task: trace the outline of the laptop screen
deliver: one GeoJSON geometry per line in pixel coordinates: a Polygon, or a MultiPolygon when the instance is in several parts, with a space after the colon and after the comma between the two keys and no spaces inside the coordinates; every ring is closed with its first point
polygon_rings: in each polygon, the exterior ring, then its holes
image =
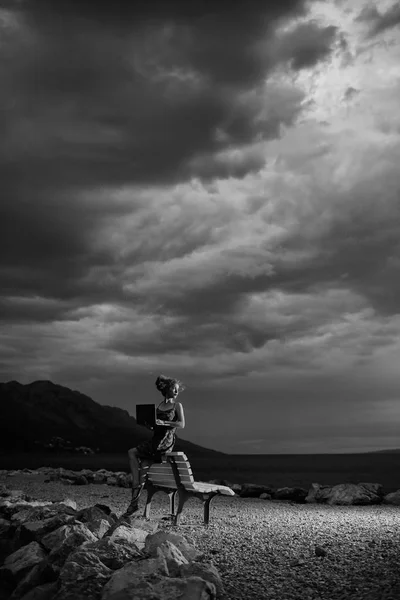
{"type": "Polygon", "coordinates": [[[136,406],[136,420],[138,425],[150,427],[154,427],[156,423],[156,408],[155,404],[140,404],[136,406]]]}

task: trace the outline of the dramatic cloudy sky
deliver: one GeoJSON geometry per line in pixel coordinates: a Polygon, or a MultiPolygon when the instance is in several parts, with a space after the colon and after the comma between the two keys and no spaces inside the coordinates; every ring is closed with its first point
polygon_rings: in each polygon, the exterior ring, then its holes
{"type": "Polygon", "coordinates": [[[48,379],[86,393],[101,403],[120,406],[134,413],[136,403],[158,401],[154,380],[159,372],[181,378],[187,386],[182,396],[188,426],[181,436],[221,451],[243,453],[353,452],[400,446],[400,9],[399,2],[354,0],[276,0],[229,3],[35,0],[4,1],[0,2],[0,177],[0,381],[48,379]]]}

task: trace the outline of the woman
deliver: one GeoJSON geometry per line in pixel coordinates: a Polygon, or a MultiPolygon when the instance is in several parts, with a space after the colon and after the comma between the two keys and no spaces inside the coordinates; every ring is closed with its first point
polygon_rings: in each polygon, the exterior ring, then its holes
{"type": "Polygon", "coordinates": [[[155,382],[156,387],[163,394],[163,399],[157,408],[156,417],[156,423],[152,440],[146,441],[135,448],[130,449],[128,453],[130,469],[132,474],[132,500],[125,514],[129,515],[138,511],[138,500],[144,484],[145,471],[154,463],[161,463],[163,456],[167,453],[172,451],[176,440],[176,428],[185,428],[185,420],[183,408],[181,403],[176,401],[177,396],[185,388],[179,380],[160,375],[155,382]]]}

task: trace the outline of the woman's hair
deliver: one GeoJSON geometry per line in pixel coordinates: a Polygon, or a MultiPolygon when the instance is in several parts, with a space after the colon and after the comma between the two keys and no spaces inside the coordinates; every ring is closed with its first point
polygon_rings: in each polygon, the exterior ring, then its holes
{"type": "Polygon", "coordinates": [[[179,380],[175,378],[168,377],[164,375],[159,375],[156,380],[155,384],[158,390],[163,394],[165,394],[170,387],[175,384],[179,385],[179,390],[180,392],[184,390],[185,388],[184,384],[179,380]]]}

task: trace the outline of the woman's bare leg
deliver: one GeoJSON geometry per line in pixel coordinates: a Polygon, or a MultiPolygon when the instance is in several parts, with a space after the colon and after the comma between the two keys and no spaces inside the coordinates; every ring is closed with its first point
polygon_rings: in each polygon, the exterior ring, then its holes
{"type": "Polygon", "coordinates": [[[132,489],[136,488],[140,485],[141,477],[141,467],[140,462],[137,456],[137,448],[133,448],[128,451],[128,455],[129,465],[132,476],[132,489]]]}
{"type": "Polygon", "coordinates": [[[130,469],[132,476],[132,497],[131,502],[125,514],[132,514],[138,511],[138,500],[144,485],[147,472],[153,461],[145,459],[139,459],[137,455],[137,449],[133,448],[128,451],[128,456],[130,469]]]}

